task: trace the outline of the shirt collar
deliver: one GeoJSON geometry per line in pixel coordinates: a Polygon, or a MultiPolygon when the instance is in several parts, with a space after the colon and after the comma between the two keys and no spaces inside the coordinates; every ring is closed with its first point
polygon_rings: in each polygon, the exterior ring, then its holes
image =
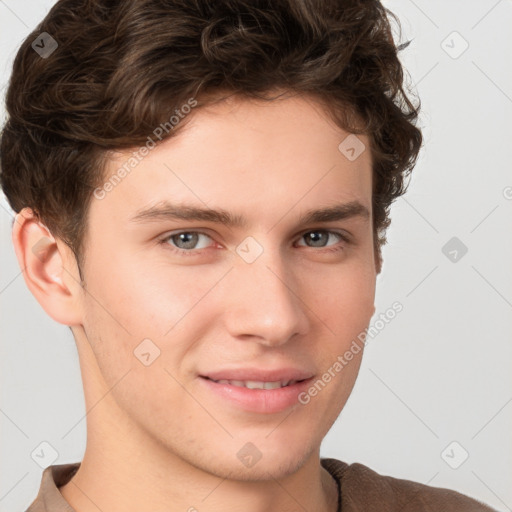
{"type": "Polygon", "coordinates": [[[49,466],[43,471],[39,493],[34,501],[27,510],[26,512],[76,512],[63,497],[58,488],[69,482],[82,463],[77,463],[65,464],[49,466]]]}

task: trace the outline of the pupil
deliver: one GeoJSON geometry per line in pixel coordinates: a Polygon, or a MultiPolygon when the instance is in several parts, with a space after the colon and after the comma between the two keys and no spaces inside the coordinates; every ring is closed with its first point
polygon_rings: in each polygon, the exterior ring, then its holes
{"type": "Polygon", "coordinates": [[[313,238],[313,243],[317,243],[322,236],[324,236],[324,233],[320,232],[311,232],[309,235],[312,240],[313,238]]]}
{"type": "Polygon", "coordinates": [[[193,248],[193,247],[197,241],[196,239],[198,235],[194,233],[185,232],[187,233],[182,233],[176,236],[178,236],[180,240],[180,241],[186,245],[186,248],[193,248]]]}

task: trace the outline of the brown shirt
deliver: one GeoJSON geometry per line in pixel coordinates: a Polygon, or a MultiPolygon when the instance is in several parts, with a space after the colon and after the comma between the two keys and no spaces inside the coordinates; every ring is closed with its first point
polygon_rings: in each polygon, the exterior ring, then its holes
{"type": "MultiPolygon", "coordinates": [[[[428,486],[411,481],[378,474],[369,468],[359,463],[349,464],[330,458],[322,458],[320,464],[340,483],[342,512],[496,512],[495,510],[476,500],[451,490],[428,486]]],[[[39,493],[26,512],[75,512],[62,496],[58,488],[68,482],[79,468],[80,463],[49,466],[44,470],[39,493]]]]}

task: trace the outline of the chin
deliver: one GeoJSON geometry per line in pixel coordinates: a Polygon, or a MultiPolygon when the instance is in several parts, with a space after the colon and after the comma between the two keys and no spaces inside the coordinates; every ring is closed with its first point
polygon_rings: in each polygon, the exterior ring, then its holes
{"type": "Polygon", "coordinates": [[[263,453],[261,458],[250,467],[246,466],[238,460],[225,460],[223,464],[215,464],[210,472],[224,478],[229,478],[229,480],[244,481],[267,481],[275,479],[279,480],[284,478],[297,471],[303,464],[305,460],[305,455],[290,454],[280,453],[279,455],[263,453]]]}
{"type": "Polygon", "coordinates": [[[221,454],[212,453],[208,460],[202,460],[201,464],[207,471],[220,477],[243,481],[265,481],[284,478],[300,469],[316,449],[313,442],[309,437],[306,442],[299,440],[295,442],[284,442],[281,436],[271,441],[272,434],[265,440],[265,436],[270,432],[266,432],[257,439],[253,438],[254,442],[249,441],[250,437],[230,441],[223,446],[221,454]]]}

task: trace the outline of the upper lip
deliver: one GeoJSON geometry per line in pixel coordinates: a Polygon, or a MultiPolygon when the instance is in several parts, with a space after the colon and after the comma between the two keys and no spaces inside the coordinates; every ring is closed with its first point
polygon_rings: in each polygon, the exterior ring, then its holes
{"type": "Polygon", "coordinates": [[[271,369],[266,368],[262,369],[256,368],[237,368],[216,370],[200,375],[202,377],[207,377],[213,380],[224,380],[255,381],[265,382],[288,381],[298,381],[307,379],[313,376],[312,372],[298,368],[286,367],[281,368],[271,369]]]}

